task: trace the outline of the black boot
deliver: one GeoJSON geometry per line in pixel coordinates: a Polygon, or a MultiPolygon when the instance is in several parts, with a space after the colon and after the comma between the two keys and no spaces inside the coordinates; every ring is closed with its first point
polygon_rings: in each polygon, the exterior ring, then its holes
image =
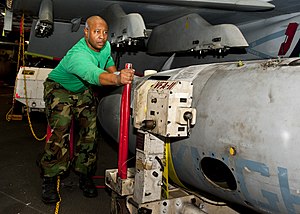
{"type": "Polygon", "coordinates": [[[59,195],[57,191],[57,178],[56,176],[54,177],[45,177],[43,178],[42,191],[42,201],[46,204],[52,204],[57,202],[60,200],[59,195]]]}
{"type": "Polygon", "coordinates": [[[98,193],[95,185],[91,177],[83,174],[80,174],[79,181],[79,186],[82,191],[83,189],[83,194],[84,196],[92,198],[93,197],[97,197],[98,193]]]}

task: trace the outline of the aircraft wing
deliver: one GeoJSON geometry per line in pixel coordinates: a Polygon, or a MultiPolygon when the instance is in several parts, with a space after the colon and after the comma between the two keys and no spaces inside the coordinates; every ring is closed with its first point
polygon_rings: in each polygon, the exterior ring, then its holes
{"type": "MultiPolygon", "coordinates": [[[[275,0],[271,1],[265,0],[228,0],[224,1],[220,0],[189,0],[185,1],[173,0],[168,1],[164,0],[156,0],[152,1],[148,0],[141,0],[137,2],[133,0],[114,1],[96,0],[91,0],[87,3],[79,0],[74,1],[70,0],[58,1],[60,0],[52,0],[54,13],[54,21],[63,21],[67,22],[76,17],[81,17],[85,19],[92,14],[102,14],[108,6],[117,3],[123,8],[126,13],[138,13],[142,15],[145,21],[147,28],[151,28],[158,25],[191,13],[197,13],[212,24],[222,24],[226,23],[237,24],[250,21],[267,18],[280,15],[297,12],[299,11],[300,3],[298,0],[275,0]],[[264,10],[273,8],[273,10],[264,10]]],[[[11,7],[14,12],[15,16],[23,12],[34,18],[38,18],[40,6],[42,0],[10,0],[6,2],[12,2],[11,7]]]]}
{"type": "Polygon", "coordinates": [[[122,1],[129,2],[149,3],[154,4],[175,5],[189,7],[205,8],[229,10],[248,11],[256,11],[267,10],[275,8],[275,6],[267,1],[259,0],[225,0],[227,1],[221,0],[174,0],[170,1],[166,0],[124,0],[122,1]]]}
{"type": "MultiPolygon", "coordinates": [[[[227,44],[234,44],[233,41],[227,41],[228,38],[235,40],[235,37],[223,32],[232,32],[231,26],[224,28],[224,24],[235,25],[244,37],[248,44],[244,42],[240,47],[245,47],[250,44],[249,50],[251,51],[252,56],[267,58],[276,57],[279,52],[284,56],[290,56],[292,51],[294,55],[298,55],[295,51],[299,37],[298,29],[300,4],[299,0],[181,0],[123,0],[119,1],[91,0],[87,3],[79,0],[6,0],[6,7],[11,2],[11,8],[16,18],[23,12],[35,20],[41,20],[41,18],[51,18],[51,9],[53,13],[52,27],[55,25],[53,35],[43,38],[33,38],[34,42],[41,42],[45,44],[35,44],[36,50],[40,51],[49,44],[53,45],[44,49],[47,51],[42,54],[58,57],[62,57],[63,53],[71,47],[73,42],[77,41],[76,32],[71,30],[74,26],[70,21],[76,19],[81,20],[81,25],[83,25],[86,18],[95,14],[105,16],[110,8],[117,3],[123,11],[114,17],[120,20],[127,20],[123,24],[128,22],[134,15],[135,23],[138,18],[140,29],[139,38],[142,38],[141,34],[142,30],[146,31],[144,37],[156,35],[156,39],[146,40],[146,44],[151,44],[149,51],[150,54],[158,54],[168,52],[171,56],[174,51],[184,52],[194,50],[200,51],[206,47],[223,47],[227,48],[227,44]],[[174,34],[179,35],[180,30],[175,28],[179,22],[182,27],[193,26],[192,30],[187,33],[191,38],[182,37],[174,38],[169,43],[168,36],[174,34]],[[227,35],[223,43],[215,44],[215,42],[220,40],[219,32],[220,28],[223,35],[227,35]],[[61,41],[67,38],[69,42],[54,46],[52,41],[61,41]],[[42,5],[46,5],[45,14],[41,17],[41,11],[42,5]],[[177,48],[175,42],[184,40],[188,45],[179,43],[177,48]],[[191,19],[191,14],[199,15],[199,18],[191,19]],[[172,26],[169,30],[169,34],[163,28],[167,27],[172,26]],[[207,25],[200,24],[207,22],[212,27],[206,28],[207,25]],[[67,27],[63,30],[57,25],[67,27]],[[212,32],[203,35],[203,31],[212,32]],[[283,47],[284,51],[279,51],[279,47],[283,47]],[[200,22],[198,26],[198,20],[206,20],[200,22]],[[158,41],[161,37],[166,39],[158,41]],[[162,36],[159,32],[165,32],[162,36]],[[184,21],[184,16],[188,22],[184,21]]],[[[128,35],[121,35],[124,29],[124,25],[118,29],[111,25],[111,29],[119,33],[119,37],[111,37],[111,41],[117,45],[125,41],[127,44],[132,42],[128,35]]],[[[31,34],[38,29],[42,30],[40,34],[34,33],[35,37],[43,36],[44,32],[46,36],[50,22],[47,21],[45,25],[41,25],[39,28],[33,25],[31,34]]],[[[223,60],[236,60],[236,58],[230,59],[226,58],[223,60]]],[[[81,28],[80,26],[78,31],[80,35],[81,28]]]]}

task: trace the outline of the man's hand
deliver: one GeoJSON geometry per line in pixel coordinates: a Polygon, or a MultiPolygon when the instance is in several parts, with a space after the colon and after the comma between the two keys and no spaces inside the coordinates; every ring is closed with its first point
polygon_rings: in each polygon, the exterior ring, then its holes
{"type": "Polygon", "coordinates": [[[133,69],[124,69],[120,71],[118,75],[114,73],[106,72],[101,73],[99,76],[99,83],[102,85],[114,85],[118,86],[126,84],[131,84],[133,80],[135,70],[133,69]]]}
{"type": "Polygon", "coordinates": [[[123,69],[119,72],[121,73],[117,76],[117,85],[131,84],[133,80],[134,76],[134,74],[135,70],[133,69],[123,69]]]}

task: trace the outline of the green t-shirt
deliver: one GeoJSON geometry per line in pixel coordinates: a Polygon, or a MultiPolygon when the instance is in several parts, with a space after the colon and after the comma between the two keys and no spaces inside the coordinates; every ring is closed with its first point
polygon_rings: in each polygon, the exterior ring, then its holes
{"type": "Polygon", "coordinates": [[[70,49],[60,62],[57,67],[52,70],[49,74],[48,77],[56,82],[60,84],[66,89],[75,93],[83,91],[87,89],[89,84],[96,85],[101,85],[99,82],[99,75],[104,72],[107,72],[103,69],[114,65],[114,62],[111,56],[111,50],[110,43],[107,41],[106,43],[100,51],[101,52],[96,52],[92,50],[88,47],[84,38],[82,38],[70,49]]]}

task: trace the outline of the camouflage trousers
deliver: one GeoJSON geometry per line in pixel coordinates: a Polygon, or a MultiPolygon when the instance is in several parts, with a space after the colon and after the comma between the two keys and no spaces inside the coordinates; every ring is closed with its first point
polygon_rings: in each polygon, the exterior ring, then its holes
{"type": "Polygon", "coordinates": [[[90,90],[86,90],[81,93],[73,93],[63,88],[60,84],[50,81],[44,81],[44,98],[46,109],[46,115],[52,134],[48,141],[46,142],[44,152],[40,162],[43,176],[48,177],[52,177],[66,172],[71,164],[76,172],[92,175],[95,173],[96,167],[96,157],[97,149],[96,138],[97,134],[96,115],[96,108],[94,96],[90,90]],[[70,161],[69,143],[72,118],[74,119],[74,125],[78,130],[76,134],[78,139],[75,145],[74,141],[74,159],[70,161]]]}

